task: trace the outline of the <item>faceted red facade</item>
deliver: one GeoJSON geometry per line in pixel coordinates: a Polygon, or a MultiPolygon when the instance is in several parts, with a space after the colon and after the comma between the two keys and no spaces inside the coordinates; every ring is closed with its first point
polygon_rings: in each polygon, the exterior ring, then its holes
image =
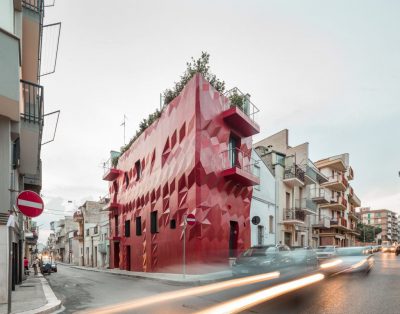
{"type": "MultiPolygon", "coordinates": [[[[110,183],[110,195],[113,205],[110,209],[110,267],[137,271],[173,271],[173,266],[182,264],[183,223],[184,215],[191,213],[195,215],[197,222],[194,226],[186,226],[186,264],[228,263],[229,254],[233,252],[237,254],[250,245],[250,225],[249,216],[252,191],[252,186],[221,175],[227,167],[223,152],[227,150],[230,135],[235,132],[224,120],[223,114],[227,109],[228,99],[216,91],[201,75],[197,74],[186,86],[179,96],[172,101],[164,111],[161,117],[146,130],[120,158],[117,167],[120,172],[116,180],[110,183]],[[157,211],[157,233],[151,233],[151,215],[152,211],[157,211]],[[142,235],[136,235],[136,227],[135,218],[141,217],[142,235]],[[130,235],[126,237],[125,227],[130,219],[130,235]],[[140,163],[141,175],[136,174],[140,163]],[[175,220],[176,228],[171,225],[171,220],[175,220]]],[[[252,142],[251,136],[244,138],[239,136],[239,146],[242,151],[250,153],[252,142]]]]}

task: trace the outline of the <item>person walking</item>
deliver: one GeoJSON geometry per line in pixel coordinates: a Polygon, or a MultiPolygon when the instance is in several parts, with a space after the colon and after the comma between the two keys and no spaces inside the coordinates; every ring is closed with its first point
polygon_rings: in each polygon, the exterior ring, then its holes
{"type": "Polygon", "coordinates": [[[29,275],[29,262],[26,256],[25,255],[23,262],[24,263],[25,275],[29,275]]]}
{"type": "Polygon", "coordinates": [[[36,275],[38,275],[38,273],[39,261],[36,257],[33,263],[34,273],[36,275]]]}

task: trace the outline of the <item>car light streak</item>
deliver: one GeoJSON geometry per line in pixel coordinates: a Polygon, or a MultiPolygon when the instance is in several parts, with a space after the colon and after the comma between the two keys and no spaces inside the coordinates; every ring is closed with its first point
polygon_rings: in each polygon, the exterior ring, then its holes
{"type": "Polygon", "coordinates": [[[351,269],[355,269],[359,268],[364,265],[367,261],[366,259],[363,260],[351,266],[351,269]]]}
{"type": "Polygon", "coordinates": [[[342,263],[343,261],[341,259],[337,259],[330,262],[327,262],[320,265],[321,270],[322,269],[325,269],[333,267],[338,265],[342,263]]]}
{"type": "Polygon", "coordinates": [[[157,295],[134,300],[128,302],[96,309],[80,312],[83,313],[97,313],[95,314],[115,313],[129,310],[162,302],[190,296],[206,294],[218,291],[242,286],[274,279],[279,278],[280,274],[279,272],[271,272],[242,278],[234,279],[216,283],[210,284],[203,286],[163,293],[157,295]]]}
{"type": "Polygon", "coordinates": [[[301,288],[317,282],[323,280],[325,276],[319,273],[314,275],[295,280],[282,284],[240,297],[223,303],[219,305],[212,307],[196,313],[197,314],[218,314],[237,313],[266,301],[270,300],[274,298],[287,293],[301,288]]]}

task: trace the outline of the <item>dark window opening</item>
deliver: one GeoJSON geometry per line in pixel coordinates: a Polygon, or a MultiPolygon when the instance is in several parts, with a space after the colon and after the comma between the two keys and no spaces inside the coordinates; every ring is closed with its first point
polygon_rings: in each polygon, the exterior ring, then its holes
{"type": "Polygon", "coordinates": [[[139,181],[141,177],[142,173],[141,172],[142,168],[141,170],[141,164],[139,159],[135,164],[136,174],[137,174],[136,179],[136,181],[139,181]]]}
{"type": "Polygon", "coordinates": [[[128,187],[129,183],[129,177],[127,172],[125,172],[125,181],[126,189],[128,187]]]}
{"type": "Polygon", "coordinates": [[[170,222],[170,228],[172,229],[176,229],[176,220],[174,219],[173,218],[170,222]]]}
{"type": "Polygon", "coordinates": [[[153,211],[152,213],[151,211],[151,233],[154,234],[158,232],[157,216],[158,212],[157,211],[153,211]]]}
{"type": "Polygon", "coordinates": [[[126,220],[125,223],[125,237],[130,237],[130,220],[126,220]]]}
{"type": "Polygon", "coordinates": [[[12,165],[13,169],[17,169],[19,167],[20,161],[20,141],[18,137],[13,143],[12,148],[12,165]]]}
{"type": "Polygon", "coordinates": [[[137,219],[135,220],[136,224],[136,234],[137,236],[141,236],[142,234],[142,227],[141,218],[140,216],[135,218],[137,219]]]}

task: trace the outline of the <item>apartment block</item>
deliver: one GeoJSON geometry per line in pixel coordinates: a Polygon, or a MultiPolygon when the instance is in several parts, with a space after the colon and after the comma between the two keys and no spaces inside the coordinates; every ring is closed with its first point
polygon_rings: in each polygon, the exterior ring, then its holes
{"type": "Polygon", "coordinates": [[[293,147],[289,145],[289,131],[285,129],[258,142],[253,145],[258,154],[275,178],[276,185],[274,189],[276,194],[276,242],[293,246],[311,246],[316,247],[318,244],[318,235],[313,233],[311,227],[317,219],[318,209],[317,203],[312,200],[313,191],[329,180],[319,170],[309,158],[309,143],[304,143],[293,147]]]}
{"type": "Polygon", "coordinates": [[[11,283],[12,289],[25,278],[23,270],[23,256],[30,258],[36,244],[38,231],[37,226],[31,222],[30,218],[23,217],[16,209],[15,202],[18,193],[24,190],[30,190],[40,193],[42,185],[41,146],[44,121],[44,87],[40,85],[41,67],[41,61],[46,61],[42,54],[42,42],[44,10],[44,0],[5,0],[0,2],[0,162],[0,283],[0,303],[5,303],[7,299],[9,278],[8,273],[9,267],[8,256],[12,253],[12,270],[11,283]],[[14,216],[11,235],[11,248],[8,243],[9,238],[6,224],[10,215],[14,216]]]}
{"type": "Polygon", "coordinates": [[[349,154],[345,153],[340,155],[334,156],[317,161],[315,164],[320,171],[328,180],[321,183],[319,187],[315,189],[312,199],[319,204],[318,215],[318,219],[325,222],[314,225],[314,229],[319,235],[319,245],[351,246],[355,245],[355,238],[358,233],[357,228],[358,217],[356,215],[355,208],[361,206],[361,201],[355,193],[349,182],[354,179],[354,172],[352,168],[349,164],[349,154]]]}
{"type": "Polygon", "coordinates": [[[388,241],[391,243],[397,243],[399,240],[399,227],[398,218],[396,212],[386,209],[372,209],[369,207],[360,208],[360,214],[362,223],[368,225],[381,228],[382,230],[380,239],[383,241],[388,241]]]}
{"type": "Polygon", "coordinates": [[[107,210],[107,206],[109,199],[105,198],[98,201],[87,201],[74,213],[73,218],[78,225],[78,229],[73,237],[79,242],[78,248],[79,256],[79,265],[83,266],[98,267],[109,267],[109,214],[107,210]]]}

